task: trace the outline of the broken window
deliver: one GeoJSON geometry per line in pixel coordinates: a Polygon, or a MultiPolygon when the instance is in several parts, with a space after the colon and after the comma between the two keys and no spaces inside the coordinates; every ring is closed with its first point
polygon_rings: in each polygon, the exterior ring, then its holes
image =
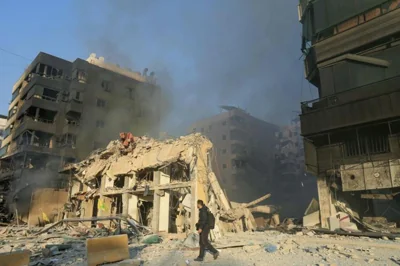
{"type": "Polygon", "coordinates": [[[77,91],[75,92],[75,96],[74,100],[75,100],[79,102],[81,101],[81,92],[77,91]]]}
{"type": "Polygon", "coordinates": [[[77,69],[74,69],[72,73],[72,77],[74,80],[78,80],[80,82],[86,83],[87,81],[87,73],[85,71],[77,69]]]}
{"type": "Polygon", "coordinates": [[[132,100],[136,99],[135,98],[135,89],[133,88],[128,87],[127,89],[126,87],[127,93],[127,97],[132,100]]]}
{"type": "Polygon", "coordinates": [[[99,128],[104,128],[104,121],[101,120],[97,120],[96,123],[96,127],[99,128]]]}
{"type": "Polygon", "coordinates": [[[244,146],[240,144],[236,143],[231,145],[231,153],[234,154],[245,154],[247,153],[244,146]]]}
{"type": "Polygon", "coordinates": [[[236,159],[233,159],[232,162],[232,167],[235,168],[244,168],[245,166],[245,161],[236,159]]]}
{"type": "Polygon", "coordinates": [[[57,98],[59,92],[56,90],[51,89],[47,88],[44,88],[43,90],[42,99],[54,101],[58,99],[57,98]]]}
{"type": "Polygon", "coordinates": [[[111,82],[109,81],[103,80],[101,84],[102,87],[105,91],[110,92],[111,92],[111,82]]]}
{"type": "Polygon", "coordinates": [[[97,102],[97,107],[104,108],[106,105],[106,101],[102,99],[99,99],[98,97],[97,102]]]}

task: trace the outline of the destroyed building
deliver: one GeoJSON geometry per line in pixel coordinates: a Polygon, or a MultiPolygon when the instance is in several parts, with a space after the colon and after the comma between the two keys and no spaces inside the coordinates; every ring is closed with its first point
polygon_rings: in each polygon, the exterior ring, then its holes
{"type": "MultiPolygon", "coordinates": [[[[267,206],[258,206],[252,210],[247,208],[255,205],[271,195],[265,195],[260,199],[250,203],[237,206],[233,208],[221,188],[211,167],[211,155],[212,143],[205,137],[199,134],[193,134],[175,139],[161,141],[146,137],[135,137],[128,133],[121,133],[121,140],[112,141],[105,149],[100,149],[92,153],[87,159],[64,168],[63,172],[71,175],[70,206],[66,216],[92,219],[96,217],[123,216],[131,218],[141,225],[149,228],[154,232],[179,233],[188,233],[194,230],[198,219],[197,200],[202,199],[216,216],[217,225],[213,232],[215,238],[227,231],[234,231],[255,229],[256,224],[251,212],[271,213],[272,207],[267,206]]],[[[104,224],[107,228],[111,224],[104,224]]]]}
{"type": "Polygon", "coordinates": [[[320,215],[322,227],[328,227],[328,218],[335,214],[338,205],[352,209],[354,218],[366,221],[370,217],[383,216],[394,223],[400,221],[399,193],[400,189],[400,146],[399,142],[400,126],[400,111],[397,100],[400,100],[400,18],[400,1],[394,0],[351,1],[345,0],[319,0],[313,1],[301,0],[299,7],[300,20],[303,26],[302,47],[305,58],[305,72],[307,80],[318,88],[319,99],[302,103],[301,126],[305,149],[305,163],[308,171],[317,177],[320,215]]]}
{"type": "Polygon", "coordinates": [[[256,118],[240,108],[229,106],[221,106],[222,112],[219,114],[196,122],[189,128],[189,132],[199,132],[209,138],[212,142],[214,146],[211,159],[214,171],[219,181],[225,190],[230,200],[237,202],[246,202],[264,193],[266,189],[270,189],[275,181],[274,179],[275,163],[275,145],[277,144],[275,133],[280,128],[275,125],[256,118]]]}
{"type": "MultiPolygon", "coordinates": [[[[44,53],[40,52],[24,72],[13,88],[4,137],[0,152],[1,160],[0,189],[0,213],[7,219],[16,214],[24,221],[28,220],[27,216],[34,187],[43,187],[57,189],[67,188],[67,181],[58,175],[58,170],[66,164],[83,159],[95,149],[106,146],[121,131],[135,130],[138,134],[157,134],[159,130],[160,116],[160,88],[156,83],[154,72],[147,76],[147,68],[142,74],[105,62],[104,58],[91,54],[87,60],[77,59],[72,62],[44,53]],[[6,212],[12,204],[11,212],[6,212]]],[[[47,193],[52,197],[58,197],[61,192],[47,193]]]]}
{"type": "Polygon", "coordinates": [[[290,124],[282,126],[279,131],[275,134],[278,140],[278,144],[276,146],[276,169],[275,174],[279,182],[275,182],[273,191],[280,192],[275,195],[274,200],[281,208],[280,214],[284,217],[301,217],[304,211],[312,198],[317,196],[316,181],[313,175],[306,173],[304,162],[304,149],[300,126],[300,117],[297,116],[291,120],[290,124]],[[293,198],[296,198],[296,205],[293,204],[293,198]]]}

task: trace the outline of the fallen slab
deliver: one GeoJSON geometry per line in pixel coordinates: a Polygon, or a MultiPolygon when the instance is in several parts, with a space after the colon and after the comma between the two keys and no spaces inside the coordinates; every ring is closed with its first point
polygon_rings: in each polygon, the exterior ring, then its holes
{"type": "Polygon", "coordinates": [[[87,239],[86,243],[87,247],[87,254],[88,266],[96,266],[100,264],[116,262],[128,259],[130,258],[128,243],[128,235],[118,235],[116,236],[105,237],[99,238],[87,239]]]}
{"type": "Polygon", "coordinates": [[[31,252],[28,250],[22,250],[24,251],[9,252],[0,254],[0,265],[3,266],[28,266],[30,262],[30,258],[31,252]]]}

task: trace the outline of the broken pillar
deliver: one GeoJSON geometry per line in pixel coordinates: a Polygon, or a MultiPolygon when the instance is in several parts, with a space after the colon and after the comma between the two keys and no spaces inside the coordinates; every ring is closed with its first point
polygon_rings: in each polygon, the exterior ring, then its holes
{"type": "MultiPolygon", "coordinates": [[[[166,232],[168,232],[169,228],[169,224],[170,202],[170,193],[166,191],[165,191],[164,195],[160,198],[160,202],[159,223],[159,231],[166,232]]],[[[170,176],[162,172],[160,172],[160,184],[166,184],[170,183],[170,176]]]]}
{"type": "MultiPolygon", "coordinates": [[[[153,232],[157,232],[159,231],[160,211],[160,191],[161,190],[157,189],[154,191],[153,202],[153,211],[152,226],[153,232]]],[[[158,186],[160,183],[160,178],[161,172],[159,171],[155,171],[153,177],[153,184],[154,186],[158,186]]]]}
{"type": "Polygon", "coordinates": [[[321,227],[329,229],[329,226],[328,219],[331,215],[332,202],[331,193],[329,186],[327,185],[326,178],[325,176],[318,176],[317,179],[317,186],[318,190],[319,204],[321,223],[321,227]]]}

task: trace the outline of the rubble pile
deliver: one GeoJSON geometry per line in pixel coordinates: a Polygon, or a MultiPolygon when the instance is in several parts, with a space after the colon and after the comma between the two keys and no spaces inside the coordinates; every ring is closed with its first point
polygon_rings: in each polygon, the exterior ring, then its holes
{"type": "Polygon", "coordinates": [[[184,233],[188,234],[193,231],[196,220],[196,203],[198,199],[203,200],[217,218],[217,224],[212,237],[217,238],[227,232],[237,232],[256,229],[257,225],[252,213],[271,214],[277,210],[272,206],[255,206],[272,195],[266,195],[248,204],[238,204],[233,208],[232,203],[228,200],[211,168],[210,155],[212,144],[208,139],[200,134],[193,134],[174,139],[160,141],[146,136],[136,137],[129,133],[121,133],[119,140],[111,141],[105,149],[96,150],[86,159],[81,162],[67,166],[62,172],[70,173],[73,180],[71,191],[71,208],[67,217],[91,217],[94,212],[98,216],[123,215],[128,216],[139,224],[149,227],[155,232],[184,233]],[[84,210],[93,209],[88,214],[84,210]],[[161,206],[167,207],[166,211],[161,206]]]}

